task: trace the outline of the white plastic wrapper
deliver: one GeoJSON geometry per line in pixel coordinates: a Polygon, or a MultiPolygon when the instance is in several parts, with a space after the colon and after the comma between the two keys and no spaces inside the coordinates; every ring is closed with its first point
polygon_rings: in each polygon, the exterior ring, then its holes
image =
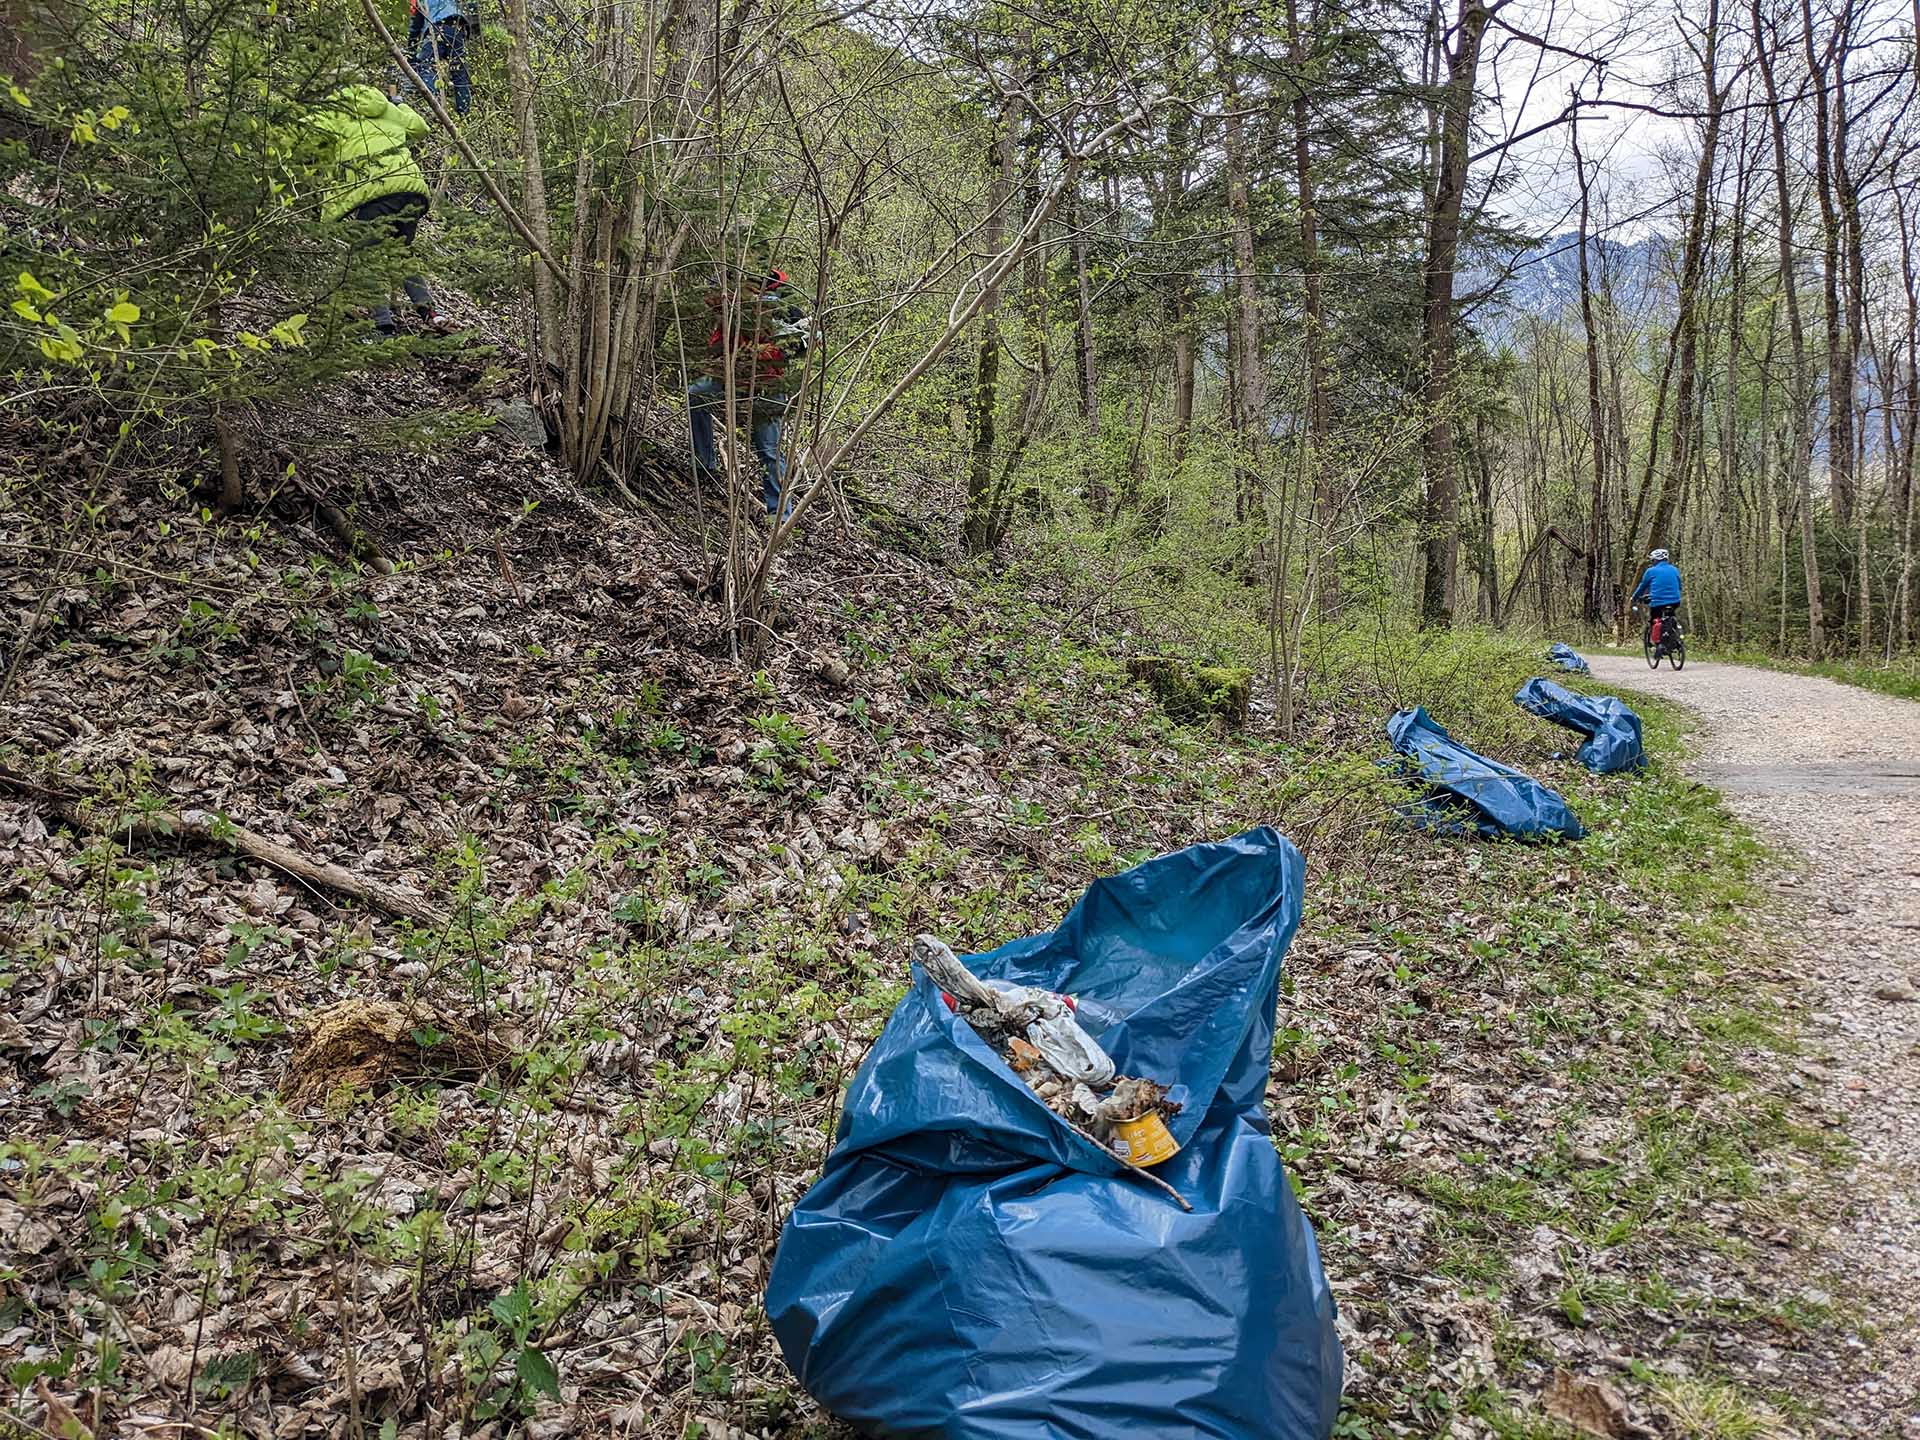
{"type": "Polygon", "coordinates": [[[948,946],[934,937],[924,935],[916,938],[914,955],[929,974],[956,1002],[959,1013],[977,1028],[998,1029],[1022,1033],[1056,1073],[1067,1080],[1098,1088],[1111,1084],[1117,1071],[1111,1057],[1079,1024],[1065,998],[1050,991],[997,981],[983,982],[963,965],[948,946]]]}

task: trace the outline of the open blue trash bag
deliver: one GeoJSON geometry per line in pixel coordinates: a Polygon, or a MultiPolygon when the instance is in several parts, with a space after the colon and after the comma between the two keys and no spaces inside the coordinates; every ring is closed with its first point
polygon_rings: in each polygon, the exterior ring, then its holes
{"type": "Polygon", "coordinates": [[[978,975],[1085,997],[1125,1017],[1096,1036],[1122,1072],[1166,1083],[1185,1107],[1168,1123],[1181,1152],[1152,1171],[1187,1200],[1191,1213],[1056,1117],[969,1026],[952,1014],[921,968],[851,1084],[825,1173],[787,1218],[768,1285],[765,1305],[788,1366],[822,1405],[873,1436],[957,1440],[1081,1440],[1325,1440],[1336,1418],[1343,1370],[1332,1301],[1313,1236],[1283,1170],[1263,1111],[1282,958],[1300,918],[1304,865],[1292,844],[1269,827],[1230,840],[1193,846],[1092,884],[1058,929],[965,960],[978,975]]]}
{"type": "Polygon", "coordinates": [[[1564,671],[1584,675],[1591,674],[1589,663],[1564,642],[1556,642],[1548,649],[1548,656],[1551,661],[1564,671]]]}
{"type": "Polygon", "coordinates": [[[1507,837],[1534,840],[1580,839],[1585,833],[1580,821],[1557,792],[1515,769],[1479,755],[1454,741],[1422,708],[1398,711],[1387,723],[1387,732],[1396,752],[1406,758],[1408,777],[1426,785],[1433,793],[1406,812],[1418,825],[1451,833],[1476,833],[1487,838],[1507,837]]]}
{"type": "Polygon", "coordinates": [[[1642,768],[1645,764],[1640,717],[1616,696],[1579,696],[1544,678],[1538,676],[1524,683],[1514,694],[1514,703],[1530,713],[1589,737],[1577,756],[1591,772],[1602,774],[1642,768]]]}

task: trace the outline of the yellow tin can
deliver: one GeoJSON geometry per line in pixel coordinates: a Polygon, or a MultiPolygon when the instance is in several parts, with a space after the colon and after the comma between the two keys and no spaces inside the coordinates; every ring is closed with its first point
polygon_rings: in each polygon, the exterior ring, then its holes
{"type": "Polygon", "coordinates": [[[1122,1158],[1137,1166],[1152,1167],[1173,1157],[1180,1148],[1157,1111],[1134,1119],[1115,1122],[1112,1149],[1122,1158]]]}

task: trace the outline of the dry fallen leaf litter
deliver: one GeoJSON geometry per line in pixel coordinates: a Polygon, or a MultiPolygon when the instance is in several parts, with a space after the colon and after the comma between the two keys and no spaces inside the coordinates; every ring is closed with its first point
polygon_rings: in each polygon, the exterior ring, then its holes
{"type": "MultiPolygon", "coordinates": [[[[1140,854],[1270,821],[1307,849],[1309,913],[1289,958],[1270,1102],[1275,1134],[1318,1222],[1348,1344],[1350,1422],[1379,1434],[1492,1435],[1475,1405],[1542,1410],[1560,1372],[1614,1386],[1639,1425],[1676,1437],[1680,1377],[1701,1374],[1817,1402],[1857,1395],[1871,1350],[1805,1250],[1822,1167],[1791,1148],[1749,1144],[1758,1097],[1827,1093],[1724,1019],[1724,1006],[1759,993],[1784,1016],[1805,1010],[1803,968],[1770,977],[1764,936],[1694,981],[1684,923],[1617,880],[1602,860],[1435,844],[1381,829],[1369,776],[1314,770],[1315,756],[1370,758],[1408,657],[1383,638],[1371,671],[1329,672],[1283,752],[1258,711],[1250,743],[1172,728],[1104,657],[1168,638],[1116,629],[1095,575],[1071,589],[1030,570],[1031,609],[971,598],[937,549],[906,555],[827,519],[806,527],[780,578],[783,631],[756,674],[733,664],[690,496],[663,489],[655,516],[617,510],[493,437],[385,456],[338,440],[494,385],[479,363],[437,361],[349,381],[248,440],[356,513],[395,571],[356,567],[300,503],[230,522],[176,496],[177,463],[119,470],[99,492],[86,565],[43,611],[44,546],[64,545],[69,461],[0,492],[0,627],[22,670],[0,709],[0,765],[55,790],[230,818],[273,844],[432,899],[448,926],[402,921],[202,842],[116,841],[21,793],[0,794],[0,1253],[0,1349],[25,1423],[131,1434],[217,1428],[252,1437],[335,1436],[351,1409],[400,1436],[796,1436],[823,1424],[775,1356],[755,1308],[781,1215],[819,1170],[839,1091],[897,995],[899,949],[924,928],[973,945],[1051,925],[1088,878],[1140,854]],[[276,1108],[303,1024],[349,1001],[425,1014],[496,1038],[515,1062],[384,1037],[334,1081],[276,1108]],[[1745,1192],[1666,1161],[1737,1145],[1745,1192]],[[1673,1052],[1715,1055],[1705,1076],[1658,1063],[1673,1052]],[[122,1357],[109,1385],[83,1368],[107,1350],[122,1357]],[[1625,1201],[1594,1232],[1594,1195],[1625,1201]],[[477,1414],[502,1393],[521,1421],[477,1414]]],[[[938,538],[960,503],[930,476],[891,492],[881,467],[853,478],[879,503],[925,505],[894,533],[938,538]]],[[[1548,741],[1503,756],[1554,776],[1548,741]]],[[[36,442],[20,417],[0,418],[24,454],[36,442]]]]}

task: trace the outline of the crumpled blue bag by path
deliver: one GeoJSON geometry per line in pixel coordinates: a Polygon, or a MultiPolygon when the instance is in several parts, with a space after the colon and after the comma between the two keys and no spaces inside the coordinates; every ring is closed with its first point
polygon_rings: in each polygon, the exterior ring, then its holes
{"type": "Polygon", "coordinates": [[[1548,649],[1548,657],[1560,668],[1568,672],[1590,676],[1591,672],[1588,662],[1564,642],[1556,642],[1548,649]]]}
{"type": "Polygon", "coordinates": [[[1230,840],[1193,846],[1092,884],[1057,929],[966,960],[981,978],[1039,986],[1100,1002],[1125,1018],[1097,1035],[1122,1072],[1173,1086],[1186,1107],[1169,1123],[1181,1151],[1153,1170],[1193,1207],[1191,1213],[1063,1124],[944,1001],[921,969],[852,1082],[825,1173],[788,1216],[768,1284],[766,1308],[784,1356],[803,1386],[831,1411],[871,1435],[929,1440],[1325,1440],[1337,1416],[1343,1362],[1319,1251],[1274,1148],[1264,1108],[1282,957],[1300,919],[1304,867],[1296,848],[1269,827],[1230,840]]]}
{"type": "Polygon", "coordinates": [[[1398,711],[1386,724],[1395,751],[1406,758],[1409,775],[1437,792],[1413,806],[1408,816],[1421,826],[1449,833],[1476,833],[1486,838],[1508,837],[1535,840],[1580,839],[1586,831],[1559,793],[1511,767],[1481,756],[1457,742],[1421,708],[1398,711]]]}
{"type": "Polygon", "coordinates": [[[1645,764],[1641,718],[1618,697],[1577,695],[1540,676],[1526,682],[1514,693],[1514,703],[1528,712],[1590,738],[1578,750],[1578,758],[1591,772],[1605,774],[1642,768],[1645,764]]]}

